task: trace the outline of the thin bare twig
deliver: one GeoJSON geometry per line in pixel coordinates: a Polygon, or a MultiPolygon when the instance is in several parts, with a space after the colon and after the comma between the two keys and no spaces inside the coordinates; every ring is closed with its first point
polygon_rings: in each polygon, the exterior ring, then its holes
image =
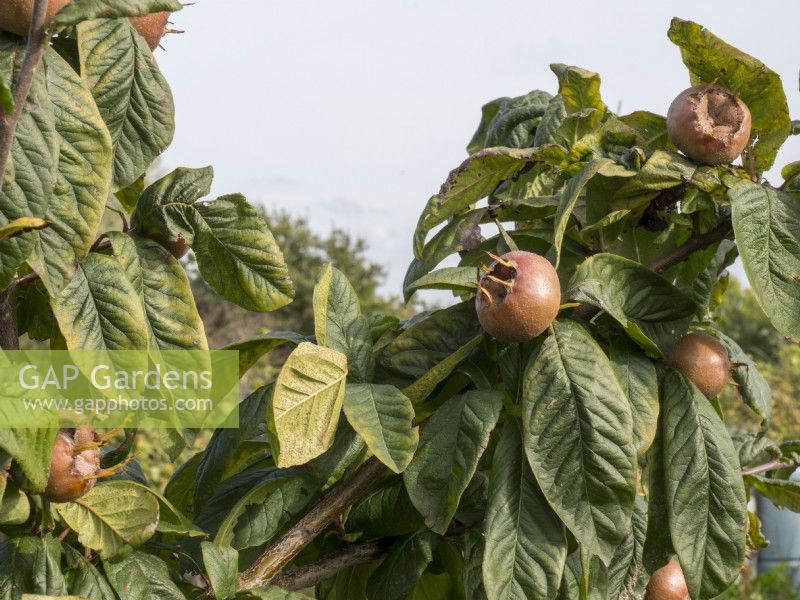
{"type": "Polygon", "coordinates": [[[278,575],[271,580],[270,584],[290,591],[312,587],[325,580],[335,575],[340,571],[348,567],[372,562],[382,557],[386,552],[388,545],[384,540],[371,541],[351,544],[346,546],[336,553],[326,556],[314,563],[278,575]]]}
{"type": "Polygon", "coordinates": [[[746,476],[749,475],[755,475],[778,469],[782,468],[791,467],[794,463],[790,461],[786,461],[785,459],[777,459],[769,462],[742,470],[742,474],[746,476]]]}

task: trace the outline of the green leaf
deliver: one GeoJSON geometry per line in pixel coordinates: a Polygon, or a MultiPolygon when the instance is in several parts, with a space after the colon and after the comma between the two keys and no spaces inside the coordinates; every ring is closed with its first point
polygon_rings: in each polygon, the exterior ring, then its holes
{"type": "Polygon", "coordinates": [[[670,369],[663,379],[662,400],[664,434],[662,440],[664,457],[665,485],[671,539],[684,573],[689,591],[693,597],[713,598],[723,591],[738,575],[745,557],[745,535],[747,523],[746,497],[736,452],[726,428],[710,404],[698,389],[682,374],[670,369]]]}
{"type": "Polygon", "coordinates": [[[278,467],[286,467],[303,464],[318,456],[330,447],[334,436],[345,393],[345,380],[347,373],[347,358],[337,351],[303,342],[290,354],[275,383],[275,389],[268,413],[268,418],[274,440],[273,450],[278,467]]]}
{"type": "Polygon", "coordinates": [[[58,12],[51,20],[48,25],[49,31],[57,31],[77,24],[83,21],[95,19],[113,19],[123,17],[131,17],[145,15],[158,12],[175,12],[183,8],[183,4],[178,0],[72,0],[69,4],[58,12]]]}
{"type": "Polygon", "coordinates": [[[0,73],[0,110],[6,114],[11,114],[14,110],[14,101],[11,83],[7,78],[6,73],[0,73]]]}
{"type": "Polygon", "coordinates": [[[321,583],[319,587],[319,596],[320,600],[366,600],[366,585],[369,577],[375,568],[375,563],[369,563],[346,568],[340,571],[332,578],[321,583]]]}
{"type": "Polygon", "coordinates": [[[162,75],[145,40],[136,31],[127,19],[85,21],[77,25],[81,70],[111,135],[114,151],[112,189],[117,190],[128,187],[142,175],[158,155],[171,143],[174,133],[174,108],[172,95],[168,84],[162,75]]]}
{"type": "Polygon", "coordinates": [[[680,47],[682,58],[690,73],[692,85],[715,82],[725,86],[742,99],[750,110],[752,121],[751,139],[756,140],[753,149],[756,167],[760,173],[770,168],[774,161],[778,150],[791,132],[791,125],[787,101],[779,75],[758,60],[727,44],[705,28],[694,22],[673,18],[668,34],[670,40],[680,47]]]}
{"type": "Polygon", "coordinates": [[[644,140],[646,148],[653,150],[675,150],[668,137],[665,117],[646,111],[635,111],[635,112],[619,117],[620,121],[632,128],[640,134],[644,140]]]}
{"type": "Polygon", "coordinates": [[[103,566],[109,582],[120,598],[133,598],[144,600],[185,600],[185,597],[171,579],[168,565],[154,555],[135,551],[114,562],[104,562],[103,566]]]}
{"type": "Polygon", "coordinates": [[[521,431],[516,421],[510,421],[504,426],[502,435],[494,453],[485,526],[486,535],[483,562],[483,579],[488,599],[498,599],[555,598],[558,593],[567,556],[567,541],[564,527],[543,496],[526,460],[521,431]]]}
{"type": "Polygon", "coordinates": [[[403,332],[383,348],[379,354],[378,361],[383,367],[396,374],[415,379],[420,379],[461,349],[474,342],[475,338],[483,334],[475,312],[474,301],[470,300],[435,312],[406,326],[403,332]]]}
{"type": "Polygon", "coordinates": [[[760,476],[746,476],[744,481],[746,486],[751,487],[767,498],[774,504],[779,507],[786,508],[794,512],[800,512],[800,483],[790,480],[770,479],[760,476]]]}
{"type": "Polygon", "coordinates": [[[598,119],[602,116],[606,108],[600,96],[600,79],[599,74],[576,67],[556,63],[549,66],[556,75],[559,82],[559,94],[562,99],[567,115],[573,114],[586,109],[596,109],[598,113],[598,119]]]}
{"type": "Polygon", "coordinates": [[[658,381],[655,365],[628,337],[619,333],[611,335],[609,357],[611,366],[630,405],[633,419],[633,433],[638,455],[642,456],[651,445],[656,433],[659,409],[658,394],[658,381]]]}
{"type": "Polygon", "coordinates": [[[239,352],[239,374],[240,378],[262,357],[275,349],[288,343],[295,346],[302,342],[307,340],[306,336],[292,332],[279,331],[262,334],[237,342],[228,345],[221,348],[223,350],[233,350],[239,352]]]}
{"type": "Polygon", "coordinates": [[[634,177],[629,178],[623,186],[615,193],[613,206],[617,208],[632,208],[646,205],[648,201],[660,192],[683,184],[691,180],[697,168],[695,164],[683,156],[674,152],[657,150],[649,157],[647,161],[634,177]]]}
{"type": "Polygon", "coordinates": [[[58,596],[66,594],[66,583],[60,567],[62,543],[48,534],[43,537],[23,535],[11,538],[0,544],[0,591],[4,593],[4,598],[20,598],[20,592],[58,596]]]}
{"type": "Polygon", "coordinates": [[[480,345],[484,338],[482,333],[469,341],[434,366],[413,383],[402,390],[404,394],[414,403],[419,403],[431,394],[437,385],[446,379],[455,369],[458,365],[468,358],[472,351],[480,345]]]}
{"type": "Polygon", "coordinates": [[[366,599],[371,600],[402,600],[410,594],[419,578],[433,559],[433,548],[436,542],[435,536],[426,529],[416,534],[399,538],[392,544],[386,557],[370,576],[366,586],[366,599]]]}
{"type": "Polygon", "coordinates": [[[761,374],[755,362],[732,338],[717,330],[709,332],[720,341],[727,351],[732,365],[732,376],[737,386],[737,390],[747,405],[766,422],[770,420],[772,406],[772,392],[769,384],[761,374]]]}
{"type": "Polygon", "coordinates": [[[597,159],[587,163],[579,173],[568,180],[564,187],[554,221],[554,238],[553,245],[556,257],[555,266],[558,267],[561,255],[561,247],[568,222],[577,201],[587,183],[605,166],[613,162],[608,159],[597,159]]]}
{"type": "Polygon", "coordinates": [[[427,234],[430,230],[450,217],[466,209],[472,204],[492,193],[501,182],[521,169],[527,163],[533,160],[535,152],[511,148],[488,148],[471,156],[457,168],[451,172],[437,195],[431,198],[420,217],[414,236],[414,254],[418,259],[422,259],[422,252],[427,234]]]}
{"type": "Polygon", "coordinates": [[[572,321],[555,321],[554,334],[546,339],[539,354],[528,365],[523,386],[523,420],[528,460],[545,496],[558,515],[586,550],[597,555],[606,565],[629,530],[635,494],[635,448],[633,444],[631,411],[606,355],[582,325],[572,321]]]}
{"type": "Polygon", "coordinates": [[[19,466],[27,479],[32,491],[41,492],[46,488],[50,466],[51,452],[56,440],[58,429],[51,427],[38,429],[12,429],[4,428],[0,429],[0,449],[13,458],[19,466]]]}
{"type": "Polygon", "coordinates": [[[0,241],[34,230],[42,229],[47,227],[51,224],[44,219],[33,217],[21,217],[9,222],[7,225],[0,227],[0,241]]]}
{"type": "MultiPolygon", "coordinates": [[[[235,597],[238,600],[308,600],[308,596],[302,593],[287,591],[282,588],[271,586],[264,587],[253,589],[238,593],[235,597]]],[[[336,597],[342,600],[346,598],[354,598],[357,596],[350,596],[345,595],[336,597]]],[[[347,570],[338,573],[346,575],[347,570]]],[[[362,564],[360,567],[364,567],[362,564]]]]}
{"type": "Polygon", "coordinates": [[[437,533],[444,534],[457,509],[460,498],[475,473],[479,460],[488,444],[490,435],[498,419],[502,403],[502,393],[474,390],[448,400],[433,414],[422,429],[419,445],[414,457],[403,475],[409,495],[414,505],[423,516],[428,527],[437,533]]]}
{"type": "Polygon", "coordinates": [[[424,289],[451,290],[459,294],[474,292],[477,287],[477,279],[476,275],[477,271],[475,267],[467,266],[465,267],[446,267],[426,274],[404,287],[404,291],[405,297],[410,298],[416,291],[424,289]]]}
{"type": "Polygon", "coordinates": [[[101,557],[108,558],[118,555],[127,544],[138,546],[148,540],[155,532],[159,516],[159,503],[152,494],[135,483],[124,481],[113,481],[96,486],[86,495],[73,502],[53,505],[54,509],[69,527],[77,533],[81,544],[98,552],[101,557]]]}
{"type": "Polygon", "coordinates": [[[208,443],[199,460],[194,478],[194,504],[197,509],[202,508],[213,493],[218,484],[223,480],[226,472],[236,452],[245,441],[257,436],[259,432],[259,427],[263,428],[263,419],[275,387],[272,384],[258,388],[239,404],[239,416],[240,428],[221,428],[214,431],[208,443]]]}
{"type": "Polygon", "coordinates": [[[314,289],[313,298],[316,340],[318,344],[342,352],[347,358],[349,378],[356,383],[365,383],[371,381],[375,364],[372,341],[368,322],[361,312],[359,301],[355,291],[345,275],[339,270],[328,264],[321,274],[318,282],[314,289]]]}
{"type": "Polygon", "coordinates": [[[534,145],[534,139],[537,127],[552,98],[551,94],[540,90],[533,90],[527,94],[511,99],[502,99],[496,112],[488,126],[484,143],[486,147],[499,147],[526,148],[534,145]]]}
{"type": "Polygon", "coordinates": [[[360,500],[348,511],[345,525],[348,532],[358,533],[365,539],[392,537],[411,534],[425,525],[423,519],[411,502],[401,478],[392,478],[360,500]]]}
{"type": "MultiPolygon", "coordinates": [[[[318,485],[308,472],[300,471],[278,471],[272,471],[271,476],[259,483],[241,496],[241,492],[233,498],[239,501],[227,512],[216,533],[214,542],[218,544],[229,544],[238,550],[261,546],[271,540],[302,513],[305,508],[317,497],[318,485]]],[[[218,488],[221,494],[227,487],[226,482],[234,482],[235,475],[218,488]]],[[[216,498],[212,498],[208,507],[213,510],[216,498]]]]}
{"type": "Polygon", "coordinates": [[[485,545],[483,533],[479,528],[470,528],[466,533],[464,537],[464,580],[463,585],[468,594],[467,598],[470,600],[487,600],[486,592],[483,580],[482,566],[484,558],[484,547],[485,545]]]}
{"type": "Polygon", "coordinates": [[[208,194],[214,171],[208,167],[203,169],[179,168],[147,188],[140,199],[132,219],[140,233],[161,235],[173,240],[182,239],[193,248],[202,278],[221,296],[251,311],[271,311],[288,304],[295,295],[283,256],[266,223],[257,210],[238,194],[224,196],[212,201],[196,202],[202,197],[208,194]]]}
{"type": "Polygon", "coordinates": [[[196,308],[189,280],[182,265],[156,242],[142,238],[133,238],[120,232],[110,232],[106,235],[111,242],[115,256],[122,266],[140,301],[146,318],[151,347],[166,349],[208,349],[204,325],[196,308]]]}
{"type": "Polygon", "coordinates": [[[578,268],[568,286],[567,297],[580,302],[588,303],[604,310],[620,323],[626,331],[649,355],[660,356],[662,351],[654,337],[658,337],[659,328],[676,337],[686,330],[689,319],[697,309],[691,298],[664,278],[637,262],[612,254],[597,254],[585,260],[578,268]]]}
{"type": "Polygon", "coordinates": [[[478,128],[467,146],[467,150],[468,154],[472,154],[487,147],[486,139],[489,127],[502,106],[508,102],[510,98],[505,97],[498,98],[489,102],[482,107],[482,111],[481,120],[478,128]]]}
{"type": "MultiPolygon", "coordinates": [[[[54,108],[49,98],[43,69],[37,69],[34,73],[32,84],[24,108],[18,122],[5,172],[2,176],[0,195],[0,227],[5,226],[16,219],[30,217],[44,219],[54,187],[58,160],[58,138],[56,133],[54,108]]],[[[0,290],[5,289],[15,275],[17,269],[28,257],[35,245],[35,232],[31,232],[0,241],[0,290]]],[[[24,54],[24,42],[19,38],[0,32],[0,72],[12,77],[20,67],[24,54]]]]}
{"type": "MultiPolygon", "coordinates": [[[[6,488],[0,498],[0,525],[22,525],[29,519],[31,512],[31,506],[27,495],[11,482],[6,488]]],[[[0,474],[0,477],[7,478],[7,474],[0,474]]]]}
{"type": "Polygon", "coordinates": [[[114,597],[114,593],[106,579],[97,569],[82,553],[68,545],[64,543],[63,548],[67,565],[66,576],[69,593],[79,597],[91,600],[107,600],[114,597]]]}
{"type": "Polygon", "coordinates": [[[137,486],[155,498],[159,506],[159,518],[156,530],[161,533],[176,534],[187,537],[199,538],[203,538],[207,537],[207,533],[197,527],[189,518],[184,515],[165,497],[156,491],[137,481],[126,481],[131,485],[137,486]]]}
{"type": "Polygon", "coordinates": [[[748,278],[761,308],[779,332],[795,340],[800,340],[800,320],[796,319],[800,311],[800,194],[785,192],[753,183],[744,183],[731,188],[728,193],[733,209],[733,225],[739,251],[748,278]]]}
{"type": "Polygon", "coordinates": [[[217,600],[228,600],[235,597],[237,586],[238,562],[238,551],[228,546],[220,546],[210,542],[203,542],[201,546],[203,561],[214,595],[217,600]]]}
{"type": "Polygon", "coordinates": [[[39,275],[51,296],[58,295],[74,275],[77,263],[85,257],[96,239],[110,189],[112,172],[112,141],[108,130],[93,100],[92,95],[84,81],[56,52],[45,55],[48,93],[55,111],[55,123],[59,147],[58,171],[52,198],[45,217],[52,225],[37,234],[38,242],[29,263],[39,275]]]}
{"type": "Polygon", "coordinates": [[[138,295],[120,264],[114,258],[96,253],[90,253],[79,265],[72,279],[59,296],[51,299],[51,306],[68,348],[89,350],[143,349],[148,347],[145,315],[138,295]]]}
{"type": "Polygon", "coordinates": [[[645,570],[643,566],[643,547],[646,533],[647,521],[647,505],[643,499],[637,496],[635,507],[632,517],[632,529],[620,545],[612,558],[607,571],[607,593],[609,599],[622,597],[623,592],[632,593],[630,592],[641,593],[640,589],[645,570]]]}
{"type": "Polygon", "coordinates": [[[418,428],[413,426],[414,410],[410,400],[392,385],[348,384],[346,390],[343,405],[344,412],[353,428],[363,439],[374,455],[396,473],[403,472],[410,462],[417,447],[419,437],[418,428]]]}

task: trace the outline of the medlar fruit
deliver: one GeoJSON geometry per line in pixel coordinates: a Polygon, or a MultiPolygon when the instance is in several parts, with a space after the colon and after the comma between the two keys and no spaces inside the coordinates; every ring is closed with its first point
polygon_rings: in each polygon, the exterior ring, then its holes
{"type": "Polygon", "coordinates": [[[667,361],[668,366],[674,368],[692,381],[708,399],[713,398],[721,392],[727,383],[731,367],[729,356],[723,345],[716,338],[704,333],[694,332],[683,336],[676,342],[671,351],[667,361]]]}
{"type": "Polygon", "coordinates": [[[171,240],[161,234],[156,233],[148,236],[149,238],[158,243],[177,259],[181,259],[188,253],[190,246],[183,237],[179,235],[177,240],[171,240]]]}
{"type": "Polygon", "coordinates": [[[672,558],[666,565],[656,570],[652,575],[646,588],[645,596],[645,600],[689,600],[690,598],[684,575],[680,564],[676,558],[672,558]]]}
{"type": "Polygon", "coordinates": [[[42,495],[52,503],[63,503],[76,500],[91,491],[98,479],[116,474],[124,468],[127,462],[121,463],[107,469],[100,469],[100,449],[117,431],[102,435],[90,428],[60,429],[52,451],[49,476],[46,488],[42,495]]]}
{"type": "Polygon", "coordinates": [[[499,342],[524,342],[532,339],[546,330],[558,314],[561,301],[560,283],[557,273],[549,261],[540,255],[524,251],[512,251],[500,257],[492,256],[495,260],[484,271],[479,280],[476,301],[477,316],[484,330],[499,342]]]}
{"type": "Polygon", "coordinates": [[[669,107],[667,115],[667,129],[670,140],[688,157],[698,162],[709,165],[728,164],[741,154],[749,140],[751,132],[751,114],[746,104],[729,90],[722,86],[714,84],[696,86],[685,90],[678,95],[669,107]]]}
{"type": "Polygon", "coordinates": [[[160,42],[167,30],[168,21],[171,13],[167,12],[159,12],[137,17],[131,17],[130,20],[133,26],[140,35],[145,39],[149,46],[153,51],[159,46],[160,42]]]}
{"type": "MultiPolygon", "coordinates": [[[[24,37],[28,35],[33,8],[34,0],[3,0],[0,4],[0,29],[24,37]]],[[[46,22],[48,21],[71,0],[49,0],[47,10],[46,22]]]]}

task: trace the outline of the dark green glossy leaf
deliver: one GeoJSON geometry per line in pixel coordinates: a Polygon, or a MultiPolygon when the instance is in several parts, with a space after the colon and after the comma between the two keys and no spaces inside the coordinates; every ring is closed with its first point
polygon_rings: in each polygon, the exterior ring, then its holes
{"type": "Polygon", "coordinates": [[[413,535],[397,538],[390,548],[387,555],[369,577],[366,587],[366,599],[371,600],[403,600],[414,588],[416,583],[432,560],[436,538],[430,531],[424,530],[413,535]]]}
{"type": "Polygon", "coordinates": [[[184,600],[185,597],[171,579],[167,564],[160,559],[153,555],[138,551],[134,551],[117,561],[102,563],[109,582],[119,596],[123,598],[135,598],[159,600],[184,600]]]}
{"type": "Polygon", "coordinates": [[[474,390],[450,399],[433,414],[422,429],[419,446],[414,457],[403,475],[409,495],[416,508],[424,516],[427,526],[438,533],[444,533],[457,509],[459,500],[475,472],[479,460],[488,444],[490,435],[498,419],[502,403],[502,393],[474,390]]]}
{"type": "Polygon", "coordinates": [[[382,485],[355,504],[348,513],[345,525],[348,532],[359,533],[366,539],[407,535],[419,530],[424,524],[423,518],[412,504],[401,478],[393,478],[382,485]]]}
{"type": "Polygon", "coordinates": [[[635,492],[635,447],[633,443],[631,410],[605,354],[583,326],[573,321],[555,321],[553,335],[546,339],[539,354],[528,365],[523,388],[523,407],[524,441],[529,463],[546,498],[564,523],[586,549],[607,564],[629,530],[635,492]]]}

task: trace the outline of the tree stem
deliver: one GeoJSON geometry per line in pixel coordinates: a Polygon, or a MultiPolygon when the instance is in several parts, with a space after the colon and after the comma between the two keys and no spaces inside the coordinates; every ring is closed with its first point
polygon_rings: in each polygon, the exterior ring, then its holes
{"type": "Polygon", "coordinates": [[[325,580],[332,577],[345,568],[371,562],[380,558],[386,553],[387,543],[382,540],[357,543],[346,546],[339,551],[324,557],[316,562],[276,576],[270,581],[272,585],[291,591],[312,587],[325,580]]]}
{"type": "Polygon", "coordinates": [[[304,548],[310,543],[342,513],[345,509],[362,496],[386,470],[381,462],[373,457],[362,464],[351,477],[338,485],[293,527],[262,553],[252,566],[239,576],[238,590],[243,591],[260,587],[267,584],[304,548]]]}
{"type": "MultiPolygon", "coordinates": [[[[0,187],[5,179],[6,168],[11,152],[17,124],[24,109],[33,80],[35,70],[49,44],[45,31],[48,0],[34,0],[25,53],[21,67],[13,86],[14,109],[11,114],[6,114],[0,109],[0,187]]],[[[19,340],[16,316],[16,300],[15,285],[13,282],[7,289],[0,293],[0,348],[7,350],[15,350],[19,348],[19,340]]]]}

